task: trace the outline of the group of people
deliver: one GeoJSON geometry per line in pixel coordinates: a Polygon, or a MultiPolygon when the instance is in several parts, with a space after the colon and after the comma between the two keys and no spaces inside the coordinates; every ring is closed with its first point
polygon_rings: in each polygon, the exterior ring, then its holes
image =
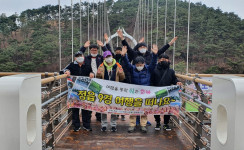
{"type": "MultiPolygon", "coordinates": [[[[124,37],[122,31],[118,29],[117,33],[122,42],[123,47],[117,47],[113,53],[109,44],[108,37],[106,33],[104,36],[107,45],[104,45],[101,41],[97,40],[97,44],[90,44],[90,41],[85,42],[85,43],[75,55],[75,61],[71,63],[60,72],[60,74],[64,74],[78,76],[87,76],[91,78],[99,78],[101,79],[132,84],[150,86],[160,86],[181,85],[182,83],[177,80],[174,70],[170,68],[170,61],[168,56],[164,53],[177,39],[177,37],[174,38],[160,49],[159,50],[157,45],[153,44],[150,51],[146,43],[144,43],[144,38],[142,38],[134,48],[131,48],[124,37]],[[99,47],[101,47],[103,51],[103,56],[99,55],[98,52],[99,47]],[[88,56],[83,55],[88,48],[90,53],[88,56]]],[[[128,130],[129,134],[135,131],[135,126],[139,123],[141,127],[141,131],[145,133],[147,130],[146,126],[148,121],[146,115],[140,116],[135,116],[131,115],[129,118],[130,120],[130,124],[128,130]]],[[[81,109],[83,128],[88,131],[92,131],[91,124],[90,126],[92,111],[81,109]]],[[[79,116],[79,108],[72,108],[72,122],[75,132],[79,131],[81,128],[79,116]]],[[[96,113],[97,120],[101,122],[101,131],[106,132],[108,127],[107,114],[96,113]]],[[[117,121],[118,115],[111,114],[110,124],[111,126],[111,131],[116,132],[117,121]]],[[[167,130],[171,130],[170,126],[168,125],[170,117],[169,115],[164,115],[164,122],[163,129],[167,130]]],[[[160,115],[155,115],[156,126],[154,130],[161,130],[161,122],[160,115]]],[[[124,115],[121,119],[125,120],[124,115]]]]}

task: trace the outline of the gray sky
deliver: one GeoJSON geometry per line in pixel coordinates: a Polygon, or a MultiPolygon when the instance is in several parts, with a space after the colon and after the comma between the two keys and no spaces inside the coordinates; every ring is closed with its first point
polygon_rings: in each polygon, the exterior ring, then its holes
{"type": "MultiPolygon", "coordinates": [[[[6,13],[7,15],[8,16],[13,14],[16,12],[19,14],[23,11],[27,9],[38,8],[45,5],[49,4],[56,5],[58,4],[58,0],[0,0],[0,14],[2,13],[6,13]]],[[[209,7],[219,8],[225,12],[233,12],[238,15],[243,19],[244,19],[244,9],[242,8],[244,5],[244,1],[242,0],[191,0],[191,2],[201,2],[209,7]]],[[[70,0],[61,0],[61,5],[70,5],[70,0]]],[[[73,3],[75,3],[79,2],[79,0],[73,0],[73,3]]],[[[98,1],[100,0],[96,0],[94,1],[98,1]]],[[[83,1],[85,0],[81,0],[83,1]]],[[[91,1],[93,0],[89,0],[91,1]]]]}

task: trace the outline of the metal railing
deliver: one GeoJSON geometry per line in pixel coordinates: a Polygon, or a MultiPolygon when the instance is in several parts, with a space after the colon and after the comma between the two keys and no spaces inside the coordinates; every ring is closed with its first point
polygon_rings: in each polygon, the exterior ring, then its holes
{"type": "Polygon", "coordinates": [[[56,76],[59,74],[55,72],[54,73],[50,73],[46,72],[45,73],[39,72],[0,72],[0,77],[3,76],[15,75],[22,74],[41,74],[42,77],[52,76],[56,76]]]}
{"type": "Polygon", "coordinates": [[[171,116],[171,121],[173,122],[175,126],[179,128],[182,133],[188,140],[193,146],[193,149],[197,150],[202,149],[210,149],[211,127],[210,129],[211,123],[211,111],[212,107],[208,104],[211,100],[211,95],[208,95],[204,93],[199,84],[203,84],[212,87],[212,82],[201,79],[196,75],[192,77],[191,75],[182,75],[178,74],[176,75],[183,83],[185,82],[186,83],[182,88],[181,96],[182,100],[182,106],[180,110],[179,121],[171,116]],[[198,111],[192,112],[186,109],[186,105],[190,106],[198,111]],[[192,86],[190,88],[187,83],[188,82],[189,83],[190,82],[192,86]],[[194,93],[194,96],[190,95],[194,93]]]}
{"type": "Polygon", "coordinates": [[[62,81],[61,79],[66,79],[67,75],[59,75],[50,77],[41,80],[42,88],[42,141],[43,145],[42,149],[45,150],[55,149],[55,146],[72,124],[71,118],[72,114],[72,112],[67,109],[66,101],[68,92],[67,87],[66,80],[62,81]]]}

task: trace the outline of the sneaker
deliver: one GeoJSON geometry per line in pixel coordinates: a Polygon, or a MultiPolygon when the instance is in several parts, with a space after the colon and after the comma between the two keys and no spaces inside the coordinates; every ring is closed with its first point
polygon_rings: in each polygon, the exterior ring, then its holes
{"type": "Polygon", "coordinates": [[[108,129],[106,127],[102,127],[101,130],[103,132],[104,132],[108,129]]]}
{"type": "Polygon", "coordinates": [[[121,115],[121,120],[124,121],[126,120],[124,115],[121,115]]]}
{"type": "Polygon", "coordinates": [[[84,130],[88,131],[92,131],[92,129],[91,128],[83,127],[84,130]]]}
{"type": "Polygon", "coordinates": [[[165,124],[164,126],[163,124],[163,129],[167,131],[171,131],[171,129],[169,125],[165,124]]]}
{"type": "Polygon", "coordinates": [[[135,127],[131,126],[128,128],[128,132],[131,133],[135,131],[135,127]]]}
{"type": "Polygon", "coordinates": [[[74,130],[74,132],[78,132],[81,128],[82,127],[76,127],[72,130],[74,130]]]}
{"type": "Polygon", "coordinates": [[[151,126],[151,124],[148,120],[147,122],[147,126],[151,126]]]}
{"type": "Polygon", "coordinates": [[[143,126],[142,128],[141,126],[141,129],[142,133],[146,133],[147,132],[147,128],[143,126]]]}
{"type": "Polygon", "coordinates": [[[160,123],[158,124],[157,122],[155,129],[157,131],[161,130],[161,124],[160,123]]]}
{"type": "Polygon", "coordinates": [[[112,127],[111,130],[112,132],[116,132],[117,130],[117,128],[116,127],[112,127]]]}

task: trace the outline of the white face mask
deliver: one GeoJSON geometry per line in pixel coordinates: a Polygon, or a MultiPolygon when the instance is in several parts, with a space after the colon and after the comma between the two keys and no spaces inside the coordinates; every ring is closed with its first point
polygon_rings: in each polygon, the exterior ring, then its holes
{"type": "Polygon", "coordinates": [[[84,61],[84,57],[77,57],[76,60],[78,63],[83,63],[84,61]]]}
{"type": "Polygon", "coordinates": [[[144,48],[139,50],[141,54],[142,53],[146,53],[147,49],[144,48]]]}
{"type": "Polygon", "coordinates": [[[99,54],[92,54],[91,52],[91,56],[93,57],[95,57],[99,54]]]}
{"type": "Polygon", "coordinates": [[[139,66],[141,67],[136,67],[138,71],[139,71],[143,70],[144,66],[139,66]]]}
{"type": "Polygon", "coordinates": [[[107,57],[109,58],[105,58],[105,61],[108,63],[112,63],[113,59],[112,57],[107,57]]]}

